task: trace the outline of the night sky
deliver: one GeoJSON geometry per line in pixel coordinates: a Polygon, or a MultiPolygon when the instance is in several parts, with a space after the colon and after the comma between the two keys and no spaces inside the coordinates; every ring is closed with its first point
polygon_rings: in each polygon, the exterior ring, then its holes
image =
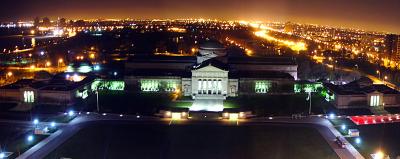
{"type": "Polygon", "coordinates": [[[0,21],[13,20],[31,20],[36,16],[48,16],[52,18],[63,17],[77,19],[82,18],[87,19],[91,18],[95,19],[100,18],[132,18],[136,19],[155,18],[206,18],[226,20],[252,20],[275,21],[292,21],[304,23],[308,23],[359,28],[376,31],[384,31],[400,33],[400,0],[0,0],[0,21]]]}

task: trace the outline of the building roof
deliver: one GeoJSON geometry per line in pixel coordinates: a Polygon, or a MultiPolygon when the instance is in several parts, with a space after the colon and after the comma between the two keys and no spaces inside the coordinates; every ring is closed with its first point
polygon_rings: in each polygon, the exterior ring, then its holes
{"type": "Polygon", "coordinates": [[[126,75],[139,76],[169,76],[186,77],[191,77],[191,72],[187,71],[177,70],[169,70],[151,69],[132,69],[128,71],[126,71],[126,75]]]}
{"type": "Polygon", "coordinates": [[[275,71],[233,71],[229,72],[229,78],[254,78],[271,79],[285,79],[294,80],[293,76],[287,73],[275,71]]]}
{"type": "Polygon", "coordinates": [[[229,70],[229,66],[225,63],[215,58],[211,58],[213,59],[209,59],[205,61],[204,61],[201,63],[193,66],[192,69],[195,70],[203,68],[207,66],[211,66],[210,65],[223,70],[227,71],[229,70]]]}
{"type": "Polygon", "coordinates": [[[136,55],[138,56],[134,56],[130,57],[128,61],[131,62],[142,63],[146,62],[144,63],[196,63],[196,57],[194,56],[166,56],[158,55],[160,56],[152,55],[136,55]]]}
{"type": "Polygon", "coordinates": [[[49,80],[36,81],[32,79],[23,79],[16,82],[12,84],[1,87],[0,88],[1,89],[18,89],[26,87],[30,87],[34,89],[43,90],[44,90],[67,91],[75,89],[93,81],[97,78],[93,75],[89,75],[81,81],[77,82],[70,81],[65,79],[65,74],[58,74],[51,79],[49,80]]]}
{"type": "Polygon", "coordinates": [[[205,40],[207,41],[202,41],[204,42],[200,43],[199,47],[202,49],[225,49],[224,45],[222,45],[219,41],[215,40],[205,40]]]}
{"type": "Polygon", "coordinates": [[[324,84],[328,89],[332,91],[336,94],[343,95],[361,95],[370,93],[375,92],[379,92],[385,94],[400,94],[400,92],[385,85],[381,84],[373,84],[371,80],[367,77],[363,77],[359,79],[344,85],[335,85],[330,83],[326,83],[324,84]]]}
{"type": "Polygon", "coordinates": [[[2,86],[1,88],[0,86],[0,89],[18,89],[29,86],[33,83],[34,80],[32,79],[23,79],[19,80],[14,83],[2,86]]]}
{"type": "Polygon", "coordinates": [[[297,65],[295,59],[290,57],[280,57],[276,56],[268,57],[244,57],[232,56],[228,58],[228,63],[231,64],[238,64],[257,65],[297,65]]]}

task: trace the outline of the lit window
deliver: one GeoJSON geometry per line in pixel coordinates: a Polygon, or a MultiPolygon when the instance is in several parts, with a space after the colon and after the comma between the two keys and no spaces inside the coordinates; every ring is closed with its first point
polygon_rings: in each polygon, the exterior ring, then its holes
{"type": "Polygon", "coordinates": [[[24,102],[29,103],[33,103],[34,101],[34,92],[32,91],[24,91],[24,102]]]}
{"type": "Polygon", "coordinates": [[[172,81],[168,81],[170,82],[167,82],[167,84],[165,88],[165,91],[170,92],[175,92],[177,89],[177,83],[172,81]]]}
{"type": "Polygon", "coordinates": [[[159,81],[153,80],[141,80],[140,82],[141,86],[140,86],[142,91],[149,92],[155,92],[159,91],[159,81]]]}
{"type": "Polygon", "coordinates": [[[258,93],[267,93],[269,90],[271,86],[270,82],[264,81],[256,81],[255,84],[255,92],[258,93]]]}
{"type": "Polygon", "coordinates": [[[377,95],[373,95],[372,97],[371,95],[370,102],[370,106],[379,106],[380,104],[380,97],[377,95]]]}

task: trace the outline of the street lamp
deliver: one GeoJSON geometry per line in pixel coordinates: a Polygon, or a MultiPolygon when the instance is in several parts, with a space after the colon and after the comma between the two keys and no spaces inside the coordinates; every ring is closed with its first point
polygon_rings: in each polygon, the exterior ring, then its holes
{"type": "Polygon", "coordinates": [[[34,119],[33,122],[34,125],[36,125],[40,122],[39,121],[38,119],[34,119]]]}
{"type": "Polygon", "coordinates": [[[312,103],[312,94],[311,89],[308,93],[309,105],[309,110],[308,114],[311,115],[312,103]]]}
{"type": "Polygon", "coordinates": [[[8,76],[10,77],[14,74],[12,72],[8,72],[7,75],[8,76]]]}
{"type": "Polygon", "coordinates": [[[72,117],[75,113],[73,113],[75,112],[71,110],[68,112],[68,116],[72,117]]]}
{"type": "Polygon", "coordinates": [[[345,130],[346,129],[346,125],[344,123],[341,127],[342,130],[345,130]]]}
{"type": "Polygon", "coordinates": [[[361,142],[361,139],[359,137],[355,139],[355,143],[358,144],[362,143],[361,142]]]}
{"type": "Polygon", "coordinates": [[[49,61],[47,61],[45,65],[47,66],[45,67],[47,67],[51,66],[51,62],[49,61]]]}
{"type": "Polygon", "coordinates": [[[389,77],[385,76],[384,75],[383,84],[386,85],[386,82],[388,78],[389,77]]]}
{"type": "Polygon", "coordinates": [[[333,113],[329,114],[329,118],[332,119],[336,118],[335,117],[335,115],[336,114],[333,113]]]}
{"type": "Polygon", "coordinates": [[[379,79],[381,79],[381,75],[379,70],[378,70],[375,72],[379,75],[379,79]]]}
{"type": "Polygon", "coordinates": [[[54,128],[56,125],[54,121],[50,123],[50,126],[54,128]]]}
{"type": "Polygon", "coordinates": [[[99,94],[98,87],[95,92],[96,94],[96,102],[97,112],[100,113],[99,100],[99,94]]]}
{"type": "Polygon", "coordinates": [[[60,67],[60,64],[63,63],[63,59],[61,57],[58,61],[58,67],[60,67]]]}
{"type": "Polygon", "coordinates": [[[29,135],[27,138],[27,141],[31,142],[31,140],[32,142],[34,138],[33,135],[29,135]]]}

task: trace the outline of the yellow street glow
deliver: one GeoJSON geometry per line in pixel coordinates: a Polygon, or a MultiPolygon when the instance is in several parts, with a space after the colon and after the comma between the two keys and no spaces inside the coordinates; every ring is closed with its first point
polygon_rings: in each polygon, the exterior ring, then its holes
{"type": "Polygon", "coordinates": [[[383,159],[384,157],[384,153],[381,151],[377,151],[379,152],[375,153],[373,158],[376,159],[383,159]]]}
{"type": "Polygon", "coordinates": [[[269,41],[277,42],[282,45],[284,45],[295,51],[300,51],[307,50],[306,45],[304,42],[295,42],[286,40],[278,39],[269,35],[268,34],[267,30],[260,30],[253,33],[258,37],[260,37],[269,41]]]}

